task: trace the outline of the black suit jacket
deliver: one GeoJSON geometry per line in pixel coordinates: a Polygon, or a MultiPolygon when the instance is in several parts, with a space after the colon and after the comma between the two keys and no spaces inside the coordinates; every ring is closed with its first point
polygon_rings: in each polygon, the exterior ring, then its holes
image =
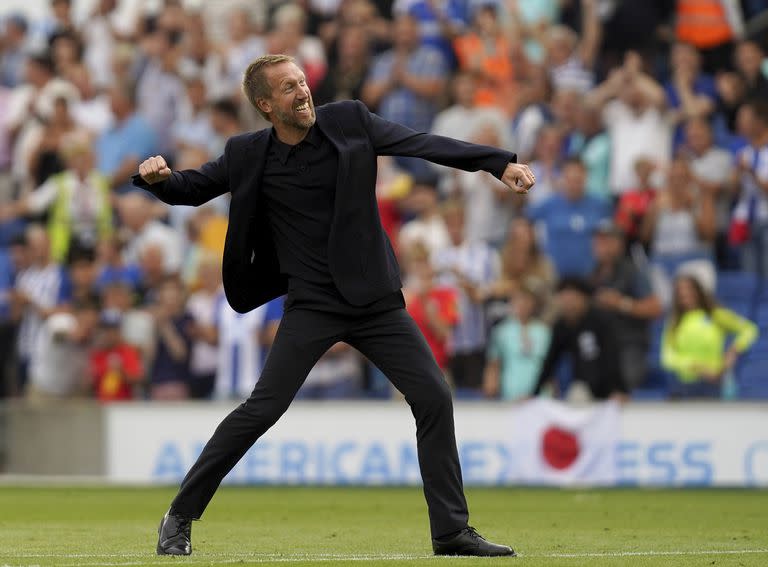
{"type": "MultiPolygon", "coordinates": [[[[401,286],[398,264],[391,245],[381,225],[375,193],[378,154],[420,157],[436,163],[469,171],[485,170],[500,178],[508,163],[516,160],[515,154],[491,147],[471,144],[444,137],[420,133],[372,114],[360,101],[343,101],[316,107],[317,124],[339,154],[334,214],[328,246],[328,260],[332,276],[340,293],[350,304],[364,306],[398,290],[401,286]]],[[[287,292],[287,278],[281,274],[270,230],[261,201],[260,183],[271,131],[267,129],[230,138],[221,157],[205,164],[199,170],[174,171],[170,179],[149,186],[138,176],[134,176],[134,184],[148,190],[168,204],[200,205],[226,192],[231,191],[230,217],[223,258],[223,285],[228,302],[237,312],[244,313],[287,292]]]]}

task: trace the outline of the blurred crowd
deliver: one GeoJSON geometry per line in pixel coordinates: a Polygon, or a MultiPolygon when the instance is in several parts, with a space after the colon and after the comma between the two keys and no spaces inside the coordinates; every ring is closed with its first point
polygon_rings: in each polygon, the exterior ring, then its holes
{"type": "MultiPolygon", "coordinates": [[[[281,298],[242,316],[228,306],[221,288],[221,260],[229,204],[226,196],[198,208],[168,207],[129,182],[144,158],[161,153],[174,169],[194,168],[220,155],[230,135],[270,126],[249,106],[239,87],[248,62],[265,53],[291,53],[305,70],[316,105],[359,98],[375,113],[415,129],[509,149],[534,170],[538,184],[526,198],[512,193],[490,174],[460,172],[412,158],[380,157],[377,186],[382,222],[400,258],[408,307],[459,398],[515,400],[541,394],[578,399],[627,398],[646,385],[654,359],[666,374],[664,397],[721,397],[740,358],[758,339],[758,325],[716,302],[718,273],[740,271],[768,277],[768,113],[767,0],[292,0],[189,2],[163,0],[153,10],[121,11],[118,0],[96,0],[92,14],[77,18],[71,0],[50,0],[49,16],[38,20],[0,12],[0,396],[47,398],[91,396],[103,401],[134,399],[237,399],[247,396],[256,381],[282,316],[281,298]],[[664,329],[658,348],[652,345],[652,328],[664,329]]],[[[298,396],[312,399],[396,396],[383,375],[346,344],[337,344],[315,366],[298,396]]]]}

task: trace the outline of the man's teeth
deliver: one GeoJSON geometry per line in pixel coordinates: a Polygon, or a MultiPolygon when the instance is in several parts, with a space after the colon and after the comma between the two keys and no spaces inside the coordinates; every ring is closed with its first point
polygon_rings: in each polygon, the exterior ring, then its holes
{"type": "Polygon", "coordinates": [[[302,111],[310,109],[308,103],[303,103],[303,104],[296,107],[297,112],[298,111],[302,111]]]}

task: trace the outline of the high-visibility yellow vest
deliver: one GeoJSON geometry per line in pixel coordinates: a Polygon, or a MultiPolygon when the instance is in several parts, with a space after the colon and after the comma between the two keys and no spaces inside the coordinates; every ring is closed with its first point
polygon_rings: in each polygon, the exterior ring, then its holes
{"type": "MultiPolygon", "coordinates": [[[[48,226],[48,232],[51,245],[51,255],[54,260],[62,263],[66,261],[71,241],[72,226],[70,202],[72,198],[73,185],[70,183],[72,174],[66,171],[53,176],[52,180],[56,184],[57,192],[56,199],[49,215],[48,226]]],[[[112,209],[110,202],[110,189],[108,179],[95,171],[89,175],[89,180],[95,184],[99,197],[99,201],[97,209],[97,236],[100,241],[112,235],[113,229],[112,209]]]]}

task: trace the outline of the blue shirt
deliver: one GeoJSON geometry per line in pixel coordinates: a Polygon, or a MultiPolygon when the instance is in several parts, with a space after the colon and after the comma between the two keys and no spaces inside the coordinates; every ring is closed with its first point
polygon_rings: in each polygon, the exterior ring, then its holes
{"type": "MultiPolygon", "coordinates": [[[[436,101],[423,98],[407,88],[400,86],[387,93],[380,101],[377,111],[381,117],[408,127],[420,132],[430,132],[432,122],[438,110],[436,101]]],[[[441,52],[432,47],[422,46],[409,55],[406,65],[407,73],[424,78],[446,78],[448,74],[448,66],[441,52]]],[[[390,50],[377,57],[374,62],[369,80],[376,82],[384,81],[391,75],[395,60],[394,52],[390,50]]]]}
{"type": "Polygon", "coordinates": [[[531,209],[529,215],[544,232],[545,250],[553,262],[559,276],[586,276],[592,271],[594,263],[592,248],[592,236],[600,221],[610,217],[610,206],[605,200],[586,194],[579,200],[571,201],[559,194],[555,194],[531,209]]]}
{"type": "Polygon", "coordinates": [[[4,249],[0,247],[0,321],[4,321],[8,319],[10,312],[10,293],[13,287],[14,271],[12,263],[8,252],[4,249]]]}
{"type": "MultiPolygon", "coordinates": [[[[453,66],[455,65],[455,57],[451,43],[442,33],[440,21],[432,4],[426,0],[417,0],[409,7],[408,12],[419,24],[422,44],[439,50],[446,61],[453,66]]],[[[445,18],[459,31],[464,30],[468,22],[466,2],[462,0],[446,0],[442,7],[445,18]]]]}
{"type": "MultiPolygon", "coordinates": [[[[716,86],[714,78],[706,74],[699,74],[695,79],[693,83],[693,91],[695,95],[703,95],[710,99],[714,105],[718,98],[716,86]]],[[[665,91],[670,108],[677,109],[681,107],[682,102],[676,87],[672,81],[667,81],[664,86],[665,91]]],[[[678,147],[684,140],[684,133],[683,124],[677,126],[674,134],[673,141],[674,147],[678,147]]]]}
{"type": "MultiPolygon", "coordinates": [[[[130,117],[103,133],[96,142],[97,164],[98,170],[109,177],[116,172],[126,158],[131,157],[136,159],[140,162],[149,157],[158,153],[157,134],[147,120],[136,112],[130,117]]],[[[130,180],[123,185],[114,189],[119,193],[127,192],[133,189],[130,180]]]]}

